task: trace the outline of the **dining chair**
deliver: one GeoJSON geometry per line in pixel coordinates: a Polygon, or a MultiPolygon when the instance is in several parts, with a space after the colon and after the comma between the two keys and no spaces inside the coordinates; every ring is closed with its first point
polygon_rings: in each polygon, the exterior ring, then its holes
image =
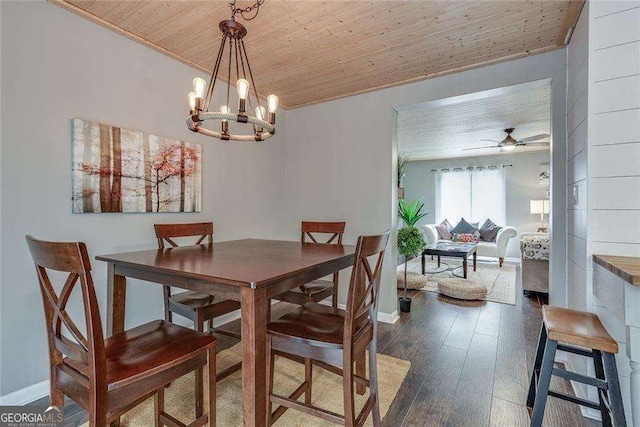
{"type": "MultiPolygon", "coordinates": [[[[229,333],[213,328],[213,318],[241,309],[239,302],[220,297],[188,291],[172,294],[170,286],[163,286],[164,294],[164,304],[165,320],[173,323],[173,313],[178,314],[193,321],[197,331],[204,332],[204,325],[208,322],[207,331],[212,332],[218,332],[229,336],[229,333]]],[[[195,245],[199,245],[206,241],[208,245],[213,245],[214,226],[212,222],[205,223],[155,224],[154,226],[159,249],[165,249],[165,242],[174,248],[179,246],[174,239],[186,237],[197,237],[195,245]]],[[[217,382],[242,368],[241,363],[238,363],[217,375],[217,382]]],[[[202,388],[201,380],[197,387],[202,388]]],[[[239,337],[234,335],[235,339],[239,337]]]]}
{"type": "Polygon", "coordinates": [[[374,427],[380,425],[380,416],[376,368],[378,299],[384,254],[389,235],[388,231],[382,235],[360,236],[357,243],[345,310],[316,303],[306,303],[278,319],[268,322],[267,356],[269,375],[267,380],[269,401],[268,426],[274,422],[289,409],[294,409],[332,422],[349,426],[362,425],[371,412],[374,427]],[[318,407],[312,404],[312,368],[313,364],[343,376],[344,416],[329,409],[318,407]],[[274,360],[276,354],[305,360],[305,380],[290,396],[283,396],[273,392],[274,376],[274,360]],[[369,396],[360,412],[355,412],[355,383],[369,387],[369,396]],[[368,351],[369,359],[369,380],[354,371],[354,363],[368,351]],[[304,394],[304,403],[297,400],[304,394]],[[273,404],[280,406],[272,412],[273,404]]]}
{"type": "MultiPolygon", "coordinates": [[[[310,302],[318,303],[331,296],[332,298],[332,306],[337,308],[339,273],[337,272],[332,275],[332,281],[322,279],[313,281],[309,283],[279,295],[273,299],[300,305],[310,302]]],[[[341,245],[346,223],[344,222],[313,222],[303,221],[301,224],[301,243],[324,244],[332,244],[341,245]],[[323,235],[324,239],[319,236],[323,235]]]]}
{"type": "Polygon", "coordinates": [[[215,363],[217,338],[161,320],[153,321],[104,339],[99,309],[91,273],[91,266],[85,244],[80,242],[65,243],[41,241],[26,235],[27,242],[36,270],[44,307],[49,350],[50,372],[50,404],[63,407],[65,394],[88,412],[90,426],[103,427],[149,397],[154,396],[154,416],[156,425],[186,426],[164,411],[164,386],[188,373],[206,367],[208,388],[206,405],[203,405],[203,393],[196,395],[196,419],[192,425],[215,425],[216,404],[215,363]],[[80,283],[86,333],[73,321],[66,308],[74,288],[80,283]],[[53,270],[52,278],[67,273],[66,279],[58,294],[49,275],[53,270]]]}

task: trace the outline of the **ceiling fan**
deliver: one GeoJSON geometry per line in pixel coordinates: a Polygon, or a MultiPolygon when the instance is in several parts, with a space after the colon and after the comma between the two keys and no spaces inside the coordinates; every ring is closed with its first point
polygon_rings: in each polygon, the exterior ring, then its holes
{"type": "Polygon", "coordinates": [[[486,146],[470,148],[467,148],[462,151],[465,151],[492,148],[499,148],[505,151],[510,151],[519,146],[548,146],[550,141],[538,141],[540,140],[549,138],[550,135],[546,134],[540,134],[517,140],[510,135],[514,132],[515,128],[507,128],[503,130],[508,134],[502,141],[483,139],[480,141],[485,141],[497,143],[497,145],[486,146]]]}

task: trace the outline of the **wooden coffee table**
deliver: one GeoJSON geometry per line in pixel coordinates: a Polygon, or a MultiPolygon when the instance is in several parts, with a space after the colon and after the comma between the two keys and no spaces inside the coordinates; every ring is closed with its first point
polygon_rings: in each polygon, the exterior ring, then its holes
{"type": "MultiPolygon", "coordinates": [[[[451,257],[462,258],[463,262],[463,278],[467,280],[468,262],[468,257],[472,255],[473,257],[473,271],[476,271],[477,267],[477,245],[473,243],[438,242],[428,246],[423,250],[421,259],[422,263],[422,275],[426,274],[425,257],[428,255],[437,256],[438,269],[441,265],[441,257],[451,257]]],[[[446,270],[436,272],[439,273],[446,270]]],[[[450,269],[455,271],[455,268],[450,269]]]]}

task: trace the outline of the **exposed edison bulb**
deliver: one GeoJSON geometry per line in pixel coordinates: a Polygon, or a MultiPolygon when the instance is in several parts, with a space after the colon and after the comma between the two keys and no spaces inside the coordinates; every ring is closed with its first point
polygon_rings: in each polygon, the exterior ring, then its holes
{"type": "Polygon", "coordinates": [[[272,94],[267,97],[268,111],[271,113],[275,113],[277,109],[279,99],[276,95],[272,94]]]}
{"type": "Polygon", "coordinates": [[[194,111],[196,108],[196,93],[194,92],[189,92],[188,95],[188,101],[190,109],[190,110],[194,111]]]}
{"type": "Polygon", "coordinates": [[[249,90],[249,82],[245,79],[239,79],[236,84],[239,99],[247,99],[248,94],[249,90]]]}
{"type": "Polygon", "coordinates": [[[256,118],[258,118],[260,120],[265,120],[266,115],[266,111],[264,107],[260,106],[259,106],[255,108],[255,112],[256,118]]]}
{"type": "Polygon", "coordinates": [[[193,79],[193,86],[196,97],[203,98],[204,98],[204,94],[206,86],[206,83],[204,79],[198,77],[193,79]]]}
{"type": "Polygon", "coordinates": [[[514,145],[506,145],[501,148],[506,151],[510,151],[514,150],[516,146],[514,145]]]}
{"type": "MultiPolygon", "coordinates": [[[[231,111],[230,107],[224,105],[220,107],[220,112],[224,114],[228,114],[232,112],[231,111]]],[[[225,123],[228,121],[225,119],[221,120],[225,123]]]]}

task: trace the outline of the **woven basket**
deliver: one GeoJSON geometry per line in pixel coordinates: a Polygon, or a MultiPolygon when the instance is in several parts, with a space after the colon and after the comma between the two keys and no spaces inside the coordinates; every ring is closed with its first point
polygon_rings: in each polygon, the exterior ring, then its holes
{"type": "Polygon", "coordinates": [[[482,300],[486,298],[487,294],[487,289],[486,287],[471,280],[459,278],[443,278],[438,281],[438,289],[441,294],[457,299],[468,300],[482,300]]]}

